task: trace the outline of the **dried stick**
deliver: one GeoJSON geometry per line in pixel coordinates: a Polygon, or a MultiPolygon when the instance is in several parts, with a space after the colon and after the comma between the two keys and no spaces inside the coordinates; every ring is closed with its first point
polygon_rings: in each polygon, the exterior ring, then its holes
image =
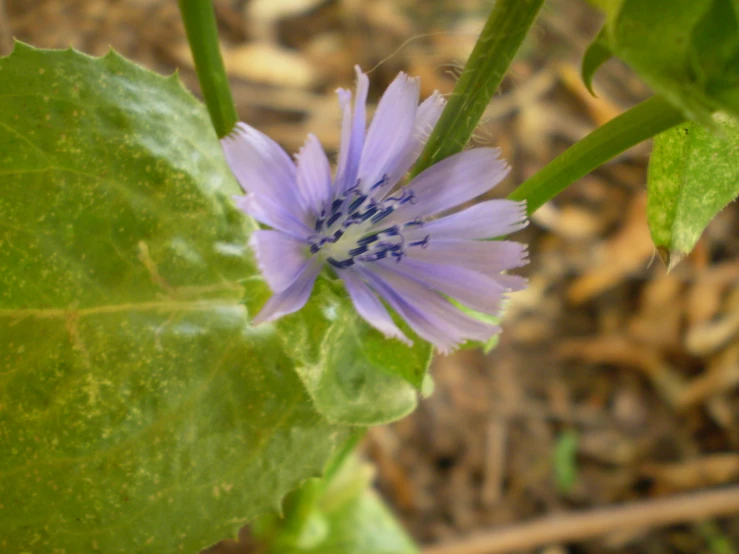
{"type": "Polygon", "coordinates": [[[499,530],[479,534],[466,539],[428,547],[424,549],[423,554],[498,554],[507,552],[522,551],[545,545],[579,541],[618,531],[645,529],[739,513],[739,485],[730,487],[674,496],[662,499],[630,503],[615,507],[599,509],[584,513],[546,517],[537,521],[510,526],[499,530]]]}
{"type": "Polygon", "coordinates": [[[13,48],[13,38],[5,8],[5,0],[0,0],[0,56],[9,55],[13,48]]]}

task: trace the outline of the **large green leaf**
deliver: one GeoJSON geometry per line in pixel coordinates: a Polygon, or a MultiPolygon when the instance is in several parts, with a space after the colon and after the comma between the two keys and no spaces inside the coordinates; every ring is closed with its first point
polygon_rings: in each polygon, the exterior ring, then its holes
{"type": "Polygon", "coordinates": [[[718,113],[714,117],[719,133],[715,134],[698,123],[681,124],[657,136],[650,161],[648,177],[648,220],[653,240],[663,260],[672,267],[691,251],[706,226],[721,209],[739,195],[739,124],[734,119],[718,113]]]}
{"type": "Polygon", "coordinates": [[[739,0],[625,0],[599,0],[594,2],[608,14],[606,24],[588,53],[589,57],[584,67],[584,76],[587,82],[599,64],[607,59],[606,52],[611,52],[633,67],[653,89],[683,111],[687,117],[711,125],[710,113],[720,109],[739,117],[739,0]]]}
{"type": "Polygon", "coordinates": [[[249,327],[240,280],[254,278],[256,269],[246,247],[250,223],[231,205],[230,195],[237,191],[205,111],[175,78],[163,79],[112,54],[97,60],[72,51],[40,51],[18,44],[10,57],[0,59],[0,445],[0,549],[4,552],[192,553],[234,531],[249,518],[276,507],[285,493],[309,476],[316,475],[346,432],[318,414],[295,371],[295,363],[272,326],[249,327]]]}

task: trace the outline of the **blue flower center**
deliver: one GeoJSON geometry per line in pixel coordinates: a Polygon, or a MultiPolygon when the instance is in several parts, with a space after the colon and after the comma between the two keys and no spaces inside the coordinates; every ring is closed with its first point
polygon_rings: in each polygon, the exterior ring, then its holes
{"type": "Polygon", "coordinates": [[[399,207],[407,203],[415,203],[415,196],[412,190],[408,188],[399,189],[395,195],[376,200],[375,195],[380,196],[381,189],[387,186],[388,179],[386,174],[364,194],[359,188],[359,182],[326,207],[316,220],[314,227],[316,234],[310,241],[310,253],[324,255],[328,263],[337,269],[345,269],[359,262],[372,262],[387,258],[394,259],[399,262],[410,247],[426,247],[430,238],[427,234],[422,240],[406,241],[402,232],[406,229],[423,225],[422,221],[418,219],[399,225],[386,226],[381,223],[399,207]]]}

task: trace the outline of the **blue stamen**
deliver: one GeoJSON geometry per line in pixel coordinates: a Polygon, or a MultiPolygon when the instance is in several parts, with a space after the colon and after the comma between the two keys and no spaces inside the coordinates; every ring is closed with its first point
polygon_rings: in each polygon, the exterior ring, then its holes
{"type": "Polygon", "coordinates": [[[320,246],[316,244],[312,244],[310,248],[310,252],[313,254],[315,254],[319,251],[321,247],[320,246]]]}
{"type": "Polygon", "coordinates": [[[381,179],[370,188],[370,190],[374,190],[379,187],[383,186],[388,180],[388,175],[384,174],[381,179]]]}
{"type": "Polygon", "coordinates": [[[372,206],[366,211],[358,216],[359,220],[358,222],[363,222],[375,215],[378,211],[378,207],[376,206],[372,206]]]}
{"type": "Polygon", "coordinates": [[[364,202],[367,198],[367,196],[365,195],[360,195],[359,197],[352,202],[349,206],[348,210],[348,214],[353,214],[364,202]]]}
{"type": "Polygon", "coordinates": [[[361,245],[356,248],[349,250],[348,254],[353,257],[356,256],[363,254],[369,250],[369,247],[366,245],[361,245]]]}
{"type": "Polygon", "coordinates": [[[337,260],[332,257],[327,258],[327,260],[332,266],[338,269],[344,269],[350,267],[355,263],[353,258],[349,258],[341,261],[337,260]]]}
{"type": "Polygon", "coordinates": [[[415,192],[410,189],[404,189],[403,192],[400,202],[401,205],[410,202],[411,204],[415,204],[415,192]]]}
{"type": "Polygon", "coordinates": [[[335,243],[343,236],[344,232],[343,230],[337,230],[334,234],[331,239],[328,239],[329,242],[335,243]]]}
{"type": "Polygon", "coordinates": [[[395,208],[391,206],[388,206],[378,213],[371,218],[371,223],[375,224],[388,216],[393,212],[395,208]]]}
{"type": "Polygon", "coordinates": [[[403,225],[404,228],[408,227],[419,226],[423,225],[423,223],[424,223],[420,217],[412,221],[404,224],[403,225]]]}
{"type": "Polygon", "coordinates": [[[343,213],[338,211],[332,215],[328,220],[327,223],[327,227],[331,227],[338,219],[342,217],[343,213]]]}
{"type": "Polygon", "coordinates": [[[340,208],[344,201],[344,197],[337,199],[333,201],[331,208],[331,214],[335,214],[339,208],[340,208]]]}
{"type": "Polygon", "coordinates": [[[377,241],[379,237],[379,233],[375,233],[368,236],[361,238],[357,240],[357,244],[361,246],[370,244],[373,242],[377,241]]]}
{"type": "Polygon", "coordinates": [[[420,246],[425,249],[428,245],[430,237],[430,235],[426,235],[423,240],[417,241],[412,242],[408,244],[409,247],[416,246],[420,246]]]}

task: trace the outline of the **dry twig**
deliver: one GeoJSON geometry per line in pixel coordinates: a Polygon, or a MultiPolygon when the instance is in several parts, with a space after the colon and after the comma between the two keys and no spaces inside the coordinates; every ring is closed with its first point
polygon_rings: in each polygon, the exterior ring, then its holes
{"type": "Polygon", "coordinates": [[[619,531],[651,528],[739,513],[739,485],[725,488],[675,496],[657,500],[630,503],[615,507],[598,509],[583,513],[547,517],[540,520],[508,527],[495,531],[479,534],[466,539],[425,548],[423,554],[496,554],[529,550],[539,546],[583,540],[619,531]]]}

